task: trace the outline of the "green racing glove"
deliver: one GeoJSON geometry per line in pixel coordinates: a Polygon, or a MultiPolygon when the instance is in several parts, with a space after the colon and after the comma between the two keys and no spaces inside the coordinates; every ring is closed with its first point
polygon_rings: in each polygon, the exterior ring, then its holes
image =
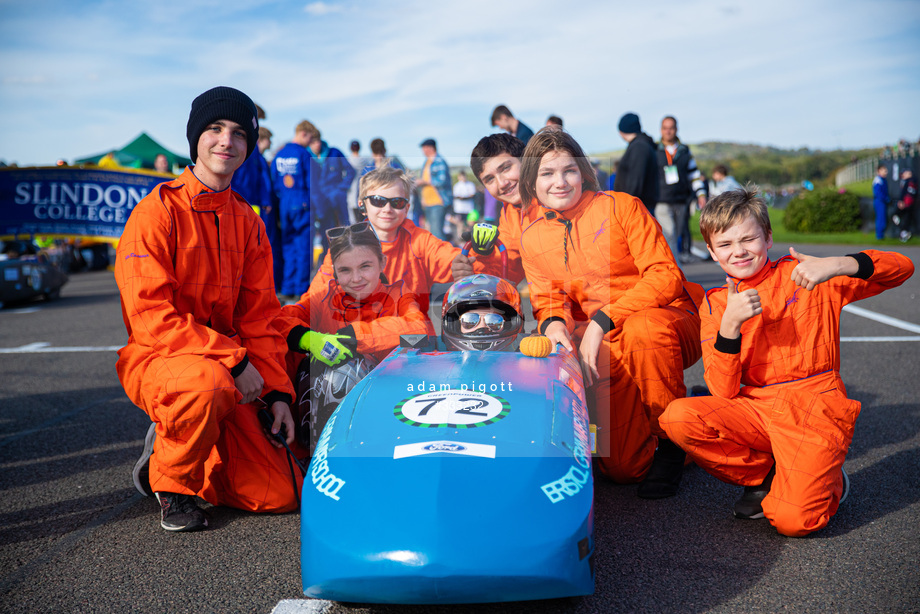
{"type": "Polygon", "coordinates": [[[335,366],[344,360],[352,357],[352,351],[341,342],[350,339],[349,335],[325,334],[314,331],[309,331],[303,334],[299,342],[300,348],[311,355],[311,360],[316,360],[328,366],[335,366]]]}

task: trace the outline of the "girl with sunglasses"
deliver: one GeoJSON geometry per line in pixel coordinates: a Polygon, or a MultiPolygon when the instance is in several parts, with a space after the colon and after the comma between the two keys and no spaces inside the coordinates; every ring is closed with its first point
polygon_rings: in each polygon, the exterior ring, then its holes
{"type": "Polygon", "coordinates": [[[530,140],[523,154],[519,190],[530,221],[521,234],[521,255],[540,332],[573,352],[577,347],[589,389],[587,396],[596,413],[600,469],[617,483],[642,482],[637,493],[644,498],[663,498],[676,494],[684,463],[683,451],[667,439],[658,421],[670,401],[687,395],[682,372],[701,358],[699,308],[704,296],[701,286],[687,282],[676,263],[661,229],[639,199],[624,193],[600,192],[595,173],[579,144],[565,131],[544,128],[530,140]]]}
{"type": "MultiPolygon", "coordinates": [[[[414,294],[423,313],[428,315],[431,287],[437,283],[448,283],[454,281],[451,270],[452,261],[462,251],[448,242],[440,240],[427,231],[418,227],[408,218],[412,182],[403,171],[389,166],[383,166],[363,176],[360,183],[359,196],[359,205],[380,241],[386,261],[384,272],[389,279],[402,281],[407,292],[414,294]]],[[[320,293],[334,281],[334,272],[331,259],[328,255],[311,283],[310,293],[320,293]]],[[[483,265],[474,263],[474,272],[482,272],[483,265]]]]}
{"type": "Polygon", "coordinates": [[[380,243],[368,221],[354,225],[329,229],[326,234],[330,242],[329,256],[333,270],[331,283],[310,290],[296,303],[284,306],[274,325],[286,337],[288,348],[287,367],[292,379],[304,354],[309,354],[309,359],[333,367],[359,354],[370,357],[377,363],[399,344],[400,334],[433,334],[430,323],[402,280],[390,284],[383,272],[386,261],[380,243]]]}

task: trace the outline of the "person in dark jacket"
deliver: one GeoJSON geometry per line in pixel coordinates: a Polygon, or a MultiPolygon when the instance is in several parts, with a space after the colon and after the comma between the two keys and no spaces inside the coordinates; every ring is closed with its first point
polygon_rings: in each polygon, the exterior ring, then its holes
{"type": "Polygon", "coordinates": [[[897,205],[898,209],[895,222],[899,227],[899,237],[902,242],[907,242],[912,236],[911,228],[912,229],[915,213],[918,185],[910,168],[901,172],[900,195],[897,205]]]}
{"type": "Polygon", "coordinates": [[[272,132],[264,126],[259,126],[257,147],[233,176],[232,188],[248,202],[260,216],[266,228],[266,235],[272,248],[273,262],[273,276],[276,289],[280,289],[283,279],[283,259],[279,209],[277,205],[277,197],[272,186],[270,166],[263,154],[271,147],[272,132]]]}
{"type": "Polygon", "coordinates": [[[692,261],[689,225],[690,204],[695,198],[700,209],[706,206],[705,185],[689,147],[682,143],[677,136],[677,122],[673,116],[666,116],[661,122],[661,139],[657,151],[657,160],[659,171],[659,201],[656,205],[655,216],[661,225],[676,259],[681,263],[688,263],[692,261]]]}
{"type": "Polygon", "coordinates": [[[618,128],[620,135],[628,144],[626,151],[618,163],[612,191],[623,192],[639,198],[653,216],[659,193],[656,145],[651,137],[642,131],[639,117],[634,113],[626,113],[619,121],[618,128]]]}

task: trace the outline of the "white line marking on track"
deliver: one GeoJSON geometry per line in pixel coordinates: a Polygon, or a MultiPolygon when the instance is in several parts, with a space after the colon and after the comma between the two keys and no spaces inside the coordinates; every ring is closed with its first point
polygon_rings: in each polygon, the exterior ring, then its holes
{"type": "Polygon", "coordinates": [[[905,341],[909,342],[914,341],[920,341],[920,336],[901,336],[885,337],[878,336],[874,337],[841,337],[840,342],[901,342],[905,341]]]}
{"type": "Polygon", "coordinates": [[[920,325],[915,324],[888,316],[876,313],[866,309],[852,305],[845,305],[842,310],[846,312],[889,325],[906,331],[920,334],[920,325]]]}
{"type": "Polygon", "coordinates": [[[83,346],[61,347],[51,347],[49,342],[38,342],[12,348],[0,348],[0,354],[51,353],[82,352],[115,352],[123,346],[83,346]]]}
{"type": "Polygon", "coordinates": [[[321,614],[329,611],[334,607],[335,602],[317,599],[305,599],[301,600],[287,599],[279,602],[272,611],[271,614],[321,614]]]}

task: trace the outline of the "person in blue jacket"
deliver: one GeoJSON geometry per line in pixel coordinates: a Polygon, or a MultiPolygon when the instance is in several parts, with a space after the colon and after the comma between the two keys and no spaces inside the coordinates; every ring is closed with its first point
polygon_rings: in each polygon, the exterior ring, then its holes
{"type": "Polygon", "coordinates": [[[877,240],[882,240],[887,229],[888,207],[890,200],[887,178],[888,174],[888,169],[884,164],[880,164],[877,169],[877,174],[872,183],[873,191],[873,201],[875,213],[875,231],[877,240]]]}
{"type": "Polygon", "coordinates": [[[347,225],[349,220],[347,194],[357,172],[345,156],[339,149],[332,147],[322,140],[320,131],[310,122],[305,122],[309,127],[312,138],[307,148],[315,163],[313,167],[317,172],[311,195],[311,206],[313,211],[316,236],[322,243],[323,253],[328,249],[329,244],[325,231],[331,228],[347,225]]]}
{"type": "Polygon", "coordinates": [[[312,257],[312,241],[313,223],[311,207],[311,178],[318,175],[318,171],[311,171],[311,165],[315,164],[308,148],[313,138],[312,125],[305,120],[296,125],[294,138],[276,153],[271,166],[271,176],[273,189],[278,198],[281,227],[281,238],[283,257],[283,277],[280,288],[276,288],[283,298],[296,300],[309,288],[312,257]]]}
{"type": "Polygon", "coordinates": [[[233,176],[232,188],[249,203],[260,216],[266,228],[266,235],[272,248],[274,285],[278,288],[283,282],[283,264],[282,245],[279,214],[271,178],[271,171],[263,153],[271,147],[272,132],[267,128],[260,125],[256,151],[251,154],[233,176]]]}
{"type": "Polygon", "coordinates": [[[425,163],[415,183],[418,188],[418,199],[424,214],[430,232],[441,240],[448,240],[443,228],[445,218],[448,212],[452,210],[453,198],[451,177],[449,167],[446,161],[438,154],[435,140],[430,138],[423,141],[420,146],[426,158],[425,163]]]}

